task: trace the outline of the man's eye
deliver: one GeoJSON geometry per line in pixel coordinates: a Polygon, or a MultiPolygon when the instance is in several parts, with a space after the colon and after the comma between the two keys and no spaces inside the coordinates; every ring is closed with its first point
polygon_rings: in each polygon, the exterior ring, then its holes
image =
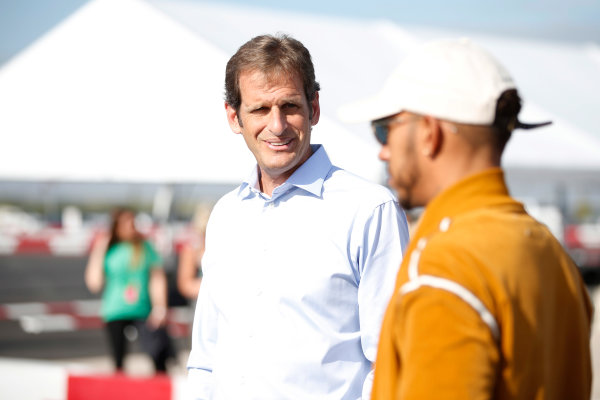
{"type": "Polygon", "coordinates": [[[251,112],[256,113],[263,113],[267,111],[267,107],[259,107],[257,108],[256,108],[251,112]]]}
{"type": "Polygon", "coordinates": [[[284,105],[284,109],[289,110],[294,110],[298,108],[298,105],[297,105],[293,103],[287,103],[284,105]]]}

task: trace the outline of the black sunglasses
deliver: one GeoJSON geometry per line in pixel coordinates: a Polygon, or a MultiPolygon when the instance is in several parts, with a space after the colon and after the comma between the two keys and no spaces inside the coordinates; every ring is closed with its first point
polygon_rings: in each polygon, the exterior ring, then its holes
{"type": "Polygon", "coordinates": [[[382,145],[386,145],[388,140],[389,131],[389,127],[393,124],[400,124],[412,121],[419,118],[418,116],[393,116],[376,120],[371,122],[371,126],[376,139],[382,145]]]}

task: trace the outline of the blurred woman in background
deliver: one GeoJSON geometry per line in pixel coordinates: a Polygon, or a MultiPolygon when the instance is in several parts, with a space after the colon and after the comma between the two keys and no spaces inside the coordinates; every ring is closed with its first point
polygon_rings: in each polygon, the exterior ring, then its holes
{"type": "Polygon", "coordinates": [[[180,293],[186,298],[193,301],[197,298],[202,279],[201,259],[204,253],[206,228],[211,210],[211,207],[205,204],[201,204],[196,208],[191,225],[190,235],[180,252],[177,273],[177,287],[180,293]]]}
{"type": "Polygon", "coordinates": [[[103,290],[101,312],[106,325],[116,371],[120,372],[123,368],[123,361],[127,348],[126,333],[138,331],[143,349],[152,357],[156,373],[166,373],[166,360],[174,354],[165,326],[167,314],[167,285],[161,259],[150,242],[146,241],[135,226],[135,216],[132,210],[119,209],[113,212],[109,234],[102,235],[94,243],[85,273],[85,282],[91,292],[97,293],[103,290]]]}

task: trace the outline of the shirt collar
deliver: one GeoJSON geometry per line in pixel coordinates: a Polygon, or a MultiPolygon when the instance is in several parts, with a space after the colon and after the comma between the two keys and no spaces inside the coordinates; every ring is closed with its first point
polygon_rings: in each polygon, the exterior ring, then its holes
{"type": "MultiPolygon", "coordinates": [[[[302,189],[316,196],[321,197],[323,184],[329,172],[333,166],[323,146],[319,144],[315,145],[311,145],[312,154],[290,177],[286,182],[275,189],[273,193],[273,199],[295,187],[302,189]]],[[[259,186],[258,181],[259,177],[257,164],[248,177],[241,184],[238,194],[241,198],[245,198],[251,195],[252,192],[259,192],[259,186]]]]}

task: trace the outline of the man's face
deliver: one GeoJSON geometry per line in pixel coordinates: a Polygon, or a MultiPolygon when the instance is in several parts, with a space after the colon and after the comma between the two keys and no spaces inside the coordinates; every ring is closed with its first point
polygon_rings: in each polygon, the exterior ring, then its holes
{"type": "Polygon", "coordinates": [[[389,132],[386,144],[382,146],[379,156],[381,160],[387,162],[389,178],[389,185],[397,192],[399,201],[403,208],[409,209],[423,205],[418,199],[417,190],[422,175],[417,158],[416,147],[416,135],[418,127],[419,117],[413,114],[402,112],[396,116],[396,121],[389,124],[389,132]]]}
{"type": "Polygon", "coordinates": [[[252,70],[241,72],[239,79],[241,94],[241,104],[238,112],[226,103],[226,109],[229,123],[233,131],[242,134],[248,147],[256,159],[262,175],[283,183],[301,165],[311,156],[310,139],[311,127],[318,122],[320,113],[318,94],[312,102],[308,102],[304,93],[302,81],[296,74],[285,74],[271,75],[252,70]],[[311,113],[312,108],[312,119],[308,119],[311,113]]]}

